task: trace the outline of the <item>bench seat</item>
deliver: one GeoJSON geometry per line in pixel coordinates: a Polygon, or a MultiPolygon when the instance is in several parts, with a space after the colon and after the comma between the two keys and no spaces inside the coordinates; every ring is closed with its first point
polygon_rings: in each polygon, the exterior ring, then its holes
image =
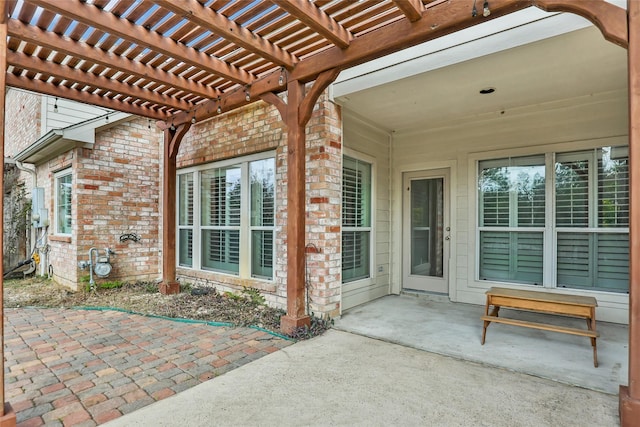
{"type": "Polygon", "coordinates": [[[481,318],[484,322],[481,345],[484,345],[487,327],[492,322],[569,334],[590,337],[593,350],[594,366],[598,367],[596,340],[599,334],[596,330],[595,308],[598,306],[595,298],[540,291],[532,291],[493,287],[486,292],[487,300],[485,308],[485,313],[481,318]],[[560,326],[547,323],[526,321],[522,320],[498,316],[501,307],[520,310],[572,317],[584,318],[587,323],[587,330],[583,329],[560,326]],[[491,305],[493,309],[489,312],[491,305]]]}

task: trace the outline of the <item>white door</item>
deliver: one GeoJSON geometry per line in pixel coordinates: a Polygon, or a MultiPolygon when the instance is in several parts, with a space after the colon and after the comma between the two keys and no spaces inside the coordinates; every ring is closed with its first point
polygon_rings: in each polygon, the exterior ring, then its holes
{"type": "Polygon", "coordinates": [[[449,169],[439,169],[429,171],[406,173],[403,180],[403,289],[448,294],[449,287],[448,276],[450,234],[449,211],[449,169]]]}

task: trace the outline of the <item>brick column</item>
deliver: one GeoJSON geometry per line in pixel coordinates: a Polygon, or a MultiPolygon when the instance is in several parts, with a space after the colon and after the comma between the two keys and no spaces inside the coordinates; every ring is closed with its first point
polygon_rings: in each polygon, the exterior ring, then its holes
{"type": "Polygon", "coordinates": [[[307,271],[310,287],[309,291],[310,311],[321,317],[336,317],[340,313],[341,285],[341,167],[342,162],[341,119],[337,106],[329,101],[326,92],[320,99],[308,126],[307,141],[308,158],[307,163],[307,249],[306,253],[307,271]]]}

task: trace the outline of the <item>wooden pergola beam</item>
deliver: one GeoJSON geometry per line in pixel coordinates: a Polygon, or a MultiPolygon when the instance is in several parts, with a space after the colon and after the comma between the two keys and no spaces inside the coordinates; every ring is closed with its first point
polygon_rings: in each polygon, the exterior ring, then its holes
{"type": "MultiPolygon", "coordinates": [[[[16,415],[10,403],[6,401],[5,388],[5,368],[4,345],[4,299],[3,295],[4,283],[3,256],[3,252],[0,252],[0,356],[0,398],[0,427],[15,427],[16,423],[16,415]]],[[[0,175],[0,188],[4,188],[4,170],[6,119],[6,73],[2,72],[0,75],[0,159],[2,159],[2,172],[0,175]]],[[[7,0],[0,0],[0,70],[6,70],[7,66],[5,53],[7,50],[7,23],[9,6],[7,0]]],[[[0,217],[4,225],[4,192],[0,199],[0,217]]],[[[0,242],[4,242],[4,226],[0,230],[0,242]]]]}
{"type": "Polygon", "coordinates": [[[212,88],[182,77],[176,76],[154,67],[147,66],[140,62],[127,59],[126,57],[115,55],[98,48],[60,36],[53,33],[44,31],[37,27],[24,24],[16,19],[8,19],[8,31],[10,36],[15,37],[25,42],[41,46],[63,54],[92,61],[107,68],[117,70],[136,77],[153,81],[164,85],[207,98],[215,98],[220,95],[220,92],[212,88]]]}
{"type": "Polygon", "coordinates": [[[42,60],[36,57],[10,51],[6,55],[7,63],[16,67],[25,69],[88,86],[98,87],[105,90],[127,97],[143,100],[155,104],[170,107],[180,110],[187,111],[194,107],[193,104],[160,94],[160,93],[124,83],[111,79],[66,66],[42,60]]]}
{"type": "Polygon", "coordinates": [[[322,10],[307,0],[270,0],[280,8],[286,11],[291,15],[298,19],[308,27],[330,41],[339,48],[344,49],[348,47],[353,39],[352,34],[340,24],[322,10]]]}
{"type": "Polygon", "coordinates": [[[531,0],[531,4],[547,12],[567,12],[579,15],[587,19],[600,29],[606,40],[625,48],[629,47],[628,46],[627,11],[624,9],[607,2],[595,0],[531,0]]]}
{"type": "Polygon", "coordinates": [[[147,30],[124,19],[121,19],[110,13],[106,13],[92,4],[85,3],[75,0],[58,1],[54,0],[24,0],[30,3],[67,17],[128,41],[132,42],[186,63],[203,69],[207,72],[230,80],[237,83],[244,84],[250,83],[254,77],[245,71],[184,45],[179,44],[169,38],[147,30]]]}
{"type": "Polygon", "coordinates": [[[621,386],[619,394],[619,410],[622,427],[637,427],[640,420],[640,2],[636,0],[628,0],[627,10],[628,16],[628,71],[629,113],[630,203],[629,247],[630,272],[629,295],[629,355],[628,386],[621,386]]]}
{"type": "Polygon", "coordinates": [[[392,0],[395,4],[403,13],[409,21],[414,22],[421,19],[423,13],[425,9],[423,4],[421,0],[392,0]]]}
{"type": "Polygon", "coordinates": [[[63,86],[57,86],[53,84],[14,75],[10,73],[6,73],[6,85],[13,87],[56,97],[68,99],[87,104],[99,106],[104,108],[132,114],[164,122],[170,118],[170,114],[147,107],[133,104],[90,93],[91,92],[81,91],[63,86]]]}
{"type": "Polygon", "coordinates": [[[279,65],[291,68],[299,61],[295,56],[277,46],[262,38],[257,36],[250,31],[211,9],[205,7],[198,2],[193,0],[156,0],[155,3],[164,8],[230,41],[243,48],[279,65]]]}

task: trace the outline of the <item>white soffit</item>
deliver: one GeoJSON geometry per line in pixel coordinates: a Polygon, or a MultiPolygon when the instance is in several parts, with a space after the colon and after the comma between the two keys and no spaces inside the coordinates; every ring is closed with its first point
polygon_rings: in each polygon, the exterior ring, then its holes
{"type": "MultiPolygon", "coordinates": [[[[535,7],[531,7],[404,50],[341,72],[331,88],[332,97],[337,98],[405,78],[509,49],[549,38],[591,26],[590,22],[578,15],[565,13],[549,13],[535,7]]],[[[617,0],[609,2],[625,8],[625,0],[617,0]]]]}

